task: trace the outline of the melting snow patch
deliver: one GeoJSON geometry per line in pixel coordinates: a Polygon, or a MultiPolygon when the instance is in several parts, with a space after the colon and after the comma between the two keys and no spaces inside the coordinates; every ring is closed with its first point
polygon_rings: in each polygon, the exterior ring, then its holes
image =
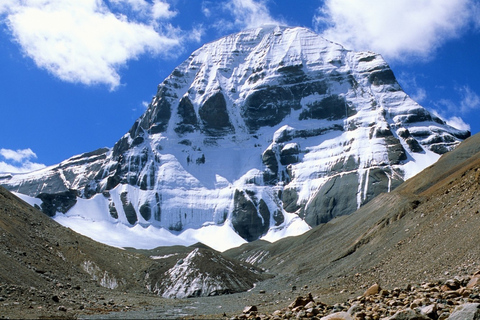
{"type": "Polygon", "coordinates": [[[178,253],[174,253],[176,254],[169,254],[161,256],[150,256],[150,259],[156,260],[169,258],[170,257],[178,255],[178,253]]]}

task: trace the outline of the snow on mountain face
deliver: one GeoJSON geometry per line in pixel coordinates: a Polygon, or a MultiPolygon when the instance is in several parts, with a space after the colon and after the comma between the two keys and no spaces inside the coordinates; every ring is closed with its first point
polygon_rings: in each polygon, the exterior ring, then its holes
{"type": "Polygon", "coordinates": [[[308,227],[323,223],[337,216],[351,213],[380,193],[392,190],[402,182],[437,160],[440,155],[452,149],[471,134],[451,127],[419,105],[403,92],[386,62],[377,53],[349,51],[304,28],[264,27],[234,34],[205,45],[196,51],[161,83],[148,109],[112,149],[102,149],[71,158],[57,165],[33,173],[0,177],[0,183],[11,190],[41,198],[43,212],[91,220],[168,229],[174,234],[213,225],[228,225],[247,242],[260,238],[272,240],[306,231],[308,227]],[[78,197],[95,201],[95,209],[87,213],[75,209],[78,197]]]}

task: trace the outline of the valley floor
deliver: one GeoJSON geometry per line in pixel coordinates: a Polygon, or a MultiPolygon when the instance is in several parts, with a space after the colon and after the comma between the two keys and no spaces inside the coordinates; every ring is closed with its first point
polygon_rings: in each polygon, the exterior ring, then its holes
{"type": "Polygon", "coordinates": [[[102,288],[95,290],[91,288],[81,290],[60,284],[56,286],[55,294],[19,286],[0,286],[0,319],[181,319],[261,319],[320,318],[334,314],[345,316],[348,311],[353,319],[383,319],[404,316],[400,319],[447,319],[461,306],[472,308],[478,311],[477,307],[480,302],[480,272],[467,274],[469,268],[463,268],[462,273],[454,276],[445,271],[443,279],[435,280],[425,277],[425,281],[418,283],[404,283],[397,281],[395,287],[382,288],[376,284],[364,282],[368,278],[360,274],[336,280],[337,286],[328,287],[317,284],[292,287],[284,290],[277,290],[272,286],[276,283],[271,280],[263,281],[249,292],[211,297],[184,299],[166,299],[153,295],[119,292],[102,288]],[[427,318],[414,318],[422,314],[427,318]],[[409,312],[411,317],[406,317],[409,312]]]}

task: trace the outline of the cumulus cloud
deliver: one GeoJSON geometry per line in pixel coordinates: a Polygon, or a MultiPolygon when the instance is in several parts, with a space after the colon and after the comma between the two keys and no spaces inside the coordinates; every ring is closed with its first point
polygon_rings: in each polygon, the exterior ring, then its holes
{"type": "Polygon", "coordinates": [[[314,18],[314,25],[317,32],[321,32],[328,39],[338,42],[351,49],[360,50],[372,50],[381,54],[390,59],[402,60],[413,56],[425,58],[446,41],[456,37],[470,24],[478,23],[478,19],[473,12],[478,11],[479,5],[473,0],[409,0],[395,1],[373,0],[325,0],[324,5],[320,7],[314,18]]]}
{"type": "Polygon", "coordinates": [[[45,168],[45,165],[43,164],[32,162],[31,159],[36,159],[37,155],[30,149],[31,148],[15,150],[1,148],[0,151],[0,159],[4,160],[0,162],[0,173],[23,173],[45,168]]]}
{"type": "Polygon", "coordinates": [[[137,58],[147,52],[157,55],[162,54],[169,54],[180,45],[179,36],[167,26],[159,26],[155,19],[166,19],[175,15],[163,1],[155,0],[152,4],[142,0],[111,0],[112,7],[117,5],[117,12],[113,12],[104,2],[95,0],[6,0],[10,4],[0,6],[0,11],[5,17],[5,21],[15,40],[21,47],[24,53],[35,61],[38,67],[45,69],[62,80],[87,84],[106,84],[113,90],[121,83],[118,71],[128,60],[137,58]],[[132,21],[119,11],[119,5],[129,5],[133,11],[149,12],[151,19],[143,21],[132,21]],[[159,29],[168,30],[163,32],[159,29]]]}

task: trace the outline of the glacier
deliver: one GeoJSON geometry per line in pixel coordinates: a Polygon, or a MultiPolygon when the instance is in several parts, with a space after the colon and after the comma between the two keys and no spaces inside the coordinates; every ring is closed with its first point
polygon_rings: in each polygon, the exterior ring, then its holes
{"type": "Polygon", "coordinates": [[[122,247],[152,248],[162,245],[204,243],[220,251],[258,239],[271,241],[300,234],[335,217],[351,213],[380,193],[391,191],[401,183],[435,162],[444,153],[453,149],[471,133],[451,127],[414,101],[402,90],[388,64],[376,53],[350,51],[305,28],[295,27],[263,26],[224,37],[199,48],[161,83],[147,110],[112,148],[105,148],[75,156],[56,165],[26,174],[0,174],[0,184],[40,208],[60,223],[101,242],[122,247]]]}

